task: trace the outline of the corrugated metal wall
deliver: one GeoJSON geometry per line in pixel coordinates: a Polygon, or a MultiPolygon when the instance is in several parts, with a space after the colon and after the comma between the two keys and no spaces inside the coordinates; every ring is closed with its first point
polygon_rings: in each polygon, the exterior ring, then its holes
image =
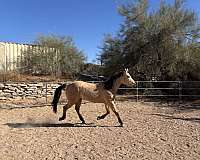
{"type": "Polygon", "coordinates": [[[22,53],[30,47],[33,45],[23,44],[14,43],[4,42],[0,42],[0,70],[2,70],[7,71],[16,69],[17,65],[22,57],[22,53]]]}

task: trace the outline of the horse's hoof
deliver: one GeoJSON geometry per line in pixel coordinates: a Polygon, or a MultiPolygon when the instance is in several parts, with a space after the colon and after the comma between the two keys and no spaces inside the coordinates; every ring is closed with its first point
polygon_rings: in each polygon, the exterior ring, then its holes
{"type": "Polygon", "coordinates": [[[85,121],[82,121],[82,124],[86,124],[85,121]]]}
{"type": "Polygon", "coordinates": [[[66,118],[60,117],[59,120],[60,121],[64,120],[66,118]]]}
{"type": "Polygon", "coordinates": [[[120,123],[119,127],[123,127],[123,123],[120,123]]]}

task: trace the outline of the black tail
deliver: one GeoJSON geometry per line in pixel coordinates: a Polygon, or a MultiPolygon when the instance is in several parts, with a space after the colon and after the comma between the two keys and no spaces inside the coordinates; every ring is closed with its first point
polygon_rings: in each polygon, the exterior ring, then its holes
{"type": "Polygon", "coordinates": [[[62,90],[66,88],[66,84],[64,84],[62,85],[57,88],[56,89],[54,93],[54,95],[52,103],[51,103],[53,108],[53,112],[56,113],[57,111],[57,105],[62,92],[62,90]]]}

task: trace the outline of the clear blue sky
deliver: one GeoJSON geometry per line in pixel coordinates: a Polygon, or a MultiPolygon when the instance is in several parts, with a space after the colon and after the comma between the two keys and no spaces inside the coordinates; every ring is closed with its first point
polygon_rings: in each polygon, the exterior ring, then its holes
{"type": "MultiPolygon", "coordinates": [[[[101,46],[104,35],[108,33],[114,35],[118,30],[123,21],[122,17],[117,13],[117,6],[123,1],[132,1],[130,0],[0,0],[0,41],[4,41],[22,43],[32,43],[37,36],[41,34],[46,35],[50,34],[63,35],[67,35],[71,36],[74,40],[76,45],[79,49],[83,50],[88,58],[88,61],[91,62],[96,59],[96,56],[99,52],[98,46],[101,46]]],[[[200,0],[186,0],[186,7],[194,9],[200,16],[200,0]]],[[[155,8],[159,5],[159,0],[149,0],[151,8],[155,8]]],[[[166,2],[171,2],[174,0],[169,0],[166,2]]]]}

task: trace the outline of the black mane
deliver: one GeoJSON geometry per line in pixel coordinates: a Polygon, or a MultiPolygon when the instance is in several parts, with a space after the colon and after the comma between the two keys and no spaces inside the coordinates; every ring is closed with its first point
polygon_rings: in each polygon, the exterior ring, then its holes
{"type": "Polygon", "coordinates": [[[117,79],[123,75],[123,72],[121,72],[112,76],[107,80],[103,82],[103,85],[105,89],[109,90],[113,88],[113,85],[116,79],[117,79]]]}

